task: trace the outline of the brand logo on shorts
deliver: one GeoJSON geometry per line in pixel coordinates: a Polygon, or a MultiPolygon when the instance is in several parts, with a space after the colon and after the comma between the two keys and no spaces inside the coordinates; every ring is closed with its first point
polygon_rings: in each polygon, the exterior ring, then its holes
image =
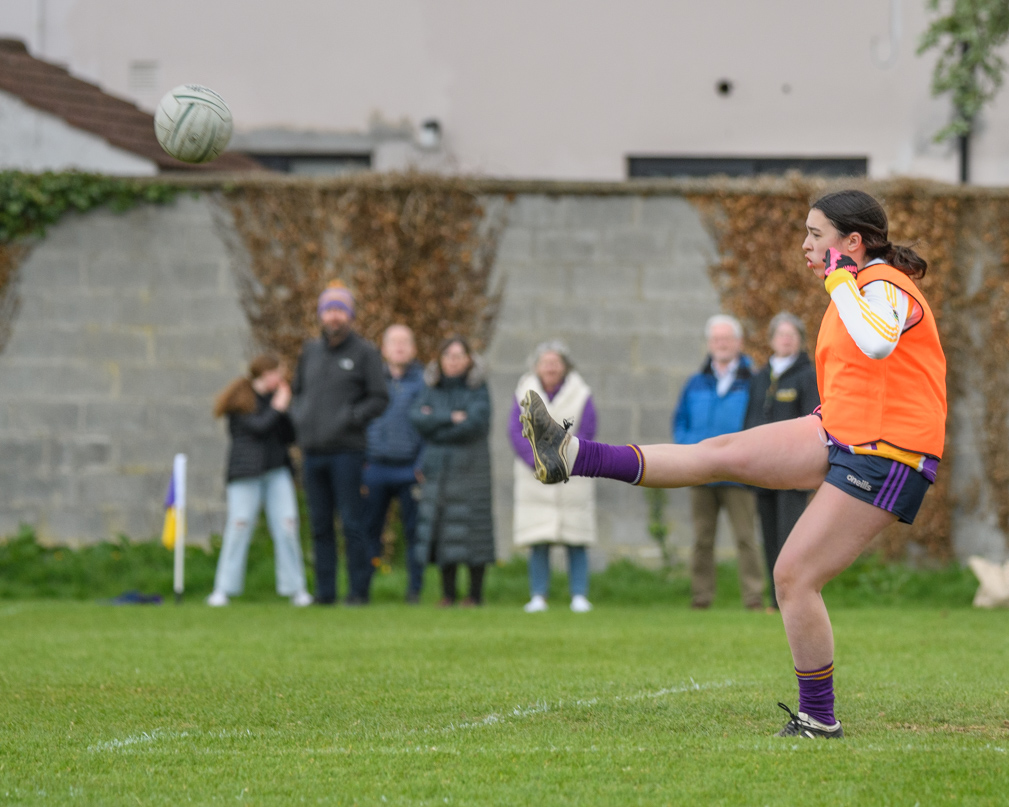
{"type": "Polygon", "coordinates": [[[846,479],[849,483],[862,489],[868,492],[872,492],[872,487],[869,482],[857,478],[851,474],[848,474],[846,479]]]}
{"type": "Polygon", "coordinates": [[[353,369],[355,365],[353,360],[349,358],[341,358],[338,363],[341,368],[345,370],[349,371],[353,369]]]}

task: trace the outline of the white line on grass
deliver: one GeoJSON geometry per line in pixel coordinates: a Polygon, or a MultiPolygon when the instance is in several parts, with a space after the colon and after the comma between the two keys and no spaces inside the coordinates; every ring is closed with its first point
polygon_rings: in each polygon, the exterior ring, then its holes
{"type": "Polygon", "coordinates": [[[163,739],[170,739],[189,736],[189,732],[173,732],[160,729],[155,729],[150,732],[143,732],[120,739],[118,738],[88,746],[88,752],[112,751],[136,745],[153,743],[163,739]]]}
{"type": "MultiPolygon", "coordinates": [[[[439,728],[412,729],[402,732],[394,732],[401,735],[430,734],[443,734],[502,725],[526,719],[537,715],[573,708],[583,708],[595,706],[608,700],[612,702],[630,702],[655,699],[691,692],[725,688],[736,685],[731,681],[698,683],[690,677],[689,684],[662,688],[654,691],[643,691],[629,695],[617,695],[610,698],[590,697],[552,703],[542,700],[527,706],[518,706],[503,712],[495,712],[477,720],[450,724],[439,728]]],[[[149,731],[141,731],[123,738],[115,738],[90,745],[87,750],[92,753],[130,751],[157,743],[185,738],[209,738],[224,739],[229,737],[252,736],[249,730],[224,730],[208,732],[198,730],[178,731],[156,728],[149,731]]]]}
{"type": "MultiPolygon", "coordinates": [[[[478,720],[459,723],[451,723],[446,727],[423,729],[420,733],[448,733],[460,730],[475,729],[498,725],[553,711],[559,711],[565,707],[564,700],[558,700],[554,706],[544,700],[530,706],[518,707],[503,713],[492,713],[478,720]]],[[[652,699],[691,692],[730,687],[736,685],[733,681],[697,683],[690,677],[690,684],[663,688],[656,691],[645,691],[625,696],[617,695],[612,698],[613,702],[652,699]]],[[[587,707],[598,705],[601,701],[599,697],[567,701],[567,707],[587,707]]]]}
{"type": "Polygon", "coordinates": [[[632,701],[644,699],[654,699],[673,694],[682,694],[688,692],[723,688],[734,686],[734,682],[730,681],[697,684],[692,677],[689,684],[676,687],[664,688],[654,692],[643,692],[628,696],[616,696],[614,699],[618,701],[623,700],[632,701]]]}
{"type": "Polygon", "coordinates": [[[145,731],[122,738],[116,738],[91,745],[87,750],[91,753],[117,751],[161,741],[185,738],[200,738],[223,739],[231,737],[251,737],[253,733],[249,729],[241,730],[222,729],[218,731],[206,732],[198,730],[188,731],[174,731],[157,728],[149,732],[145,731]]]}

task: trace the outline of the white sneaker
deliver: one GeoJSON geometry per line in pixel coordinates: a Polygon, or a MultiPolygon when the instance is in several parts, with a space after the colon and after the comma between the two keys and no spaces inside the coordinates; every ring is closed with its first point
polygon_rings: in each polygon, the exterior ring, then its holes
{"type": "Polygon", "coordinates": [[[312,605],[314,601],[313,597],[305,591],[303,591],[293,595],[290,599],[291,605],[295,607],[304,607],[312,605]]]}
{"type": "Polygon", "coordinates": [[[584,595],[575,595],[572,599],[570,607],[573,612],[579,613],[583,613],[591,611],[593,607],[584,595]]]}
{"type": "Polygon", "coordinates": [[[206,600],[206,605],[213,607],[221,607],[229,605],[229,598],[224,592],[215,590],[206,600]]]}
{"type": "Polygon", "coordinates": [[[524,607],[524,611],[527,613],[532,613],[543,612],[548,609],[548,605],[544,597],[540,595],[534,595],[528,603],[524,607]]]}

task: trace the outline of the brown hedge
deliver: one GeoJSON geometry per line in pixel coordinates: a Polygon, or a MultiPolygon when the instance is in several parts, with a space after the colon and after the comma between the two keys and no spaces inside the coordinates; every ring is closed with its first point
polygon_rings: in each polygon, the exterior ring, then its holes
{"type": "MultiPolygon", "coordinates": [[[[931,558],[943,562],[954,556],[951,540],[952,513],[958,508],[967,512],[986,506],[995,512],[1000,530],[1009,535],[1009,405],[1009,325],[1006,313],[1009,308],[1009,237],[1004,228],[1009,216],[1009,202],[997,195],[951,193],[923,183],[901,182],[866,188],[882,200],[889,214],[891,241],[912,244],[929,262],[929,272],[919,283],[935,314],[947,359],[947,393],[950,409],[943,460],[936,483],[912,528],[895,526],[883,534],[876,544],[890,557],[904,557],[910,544],[917,544],[931,558]],[[952,412],[970,412],[969,393],[979,394],[983,402],[979,422],[972,424],[981,448],[988,481],[985,489],[957,497],[950,480],[957,447],[952,412]],[[968,389],[975,376],[980,377],[980,387],[968,389]]],[[[717,238],[721,258],[711,269],[712,278],[721,295],[724,307],[747,325],[748,349],[762,361],[768,356],[766,328],[772,316],[785,309],[801,317],[807,328],[810,345],[814,345],[825,302],[821,284],[807,270],[800,246],[805,235],[804,222],[810,203],[825,190],[824,183],[796,180],[776,192],[755,194],[729,192],[692,196],[717,238]]]]}
{"type": "Polygon", "coordinates": [[[242,186],[231,189],[226,195],[252,264],[241,290],[257,341],[294,361],[305,337],[317,331],[315,300],[328,281],[339,278],[354,292],[357,306],[356,330],[378,343],[383,329],[391,323],[404,323],[414,328],[421,358],[432,358],[441,339],[456,332],[471,338],[477,351],[483,348],[491,332],[498,299],[487,287],[499,229],[486,215],[479,198],[460,180],[418,176],[332,189],[313,185],[242,186]]]}
{"type": "MultiPolygon", "coordinates": [[[[487,226],[478,182],[417,176],[347,184],[254,184],[232,190],[229,195],[236,222],[252,258],[253,277],[246,290],[247,307],[258,339],[293,359],[303,338],[315,328],[314,298],[327,279],[341,276],[358,294],[360,331],[375,340],[388,322],[404,321],[417,331],[422,355],[430,357],[439,338],[453,331],[469,335],[480,345],[490,337],[497,300],[487,286],[500,226],[487,226]]],[[[912,543],[938,562],[952,558],[951,525],[953,510],[992,509],[1003,532],[1009,534],[1009,281],[1009,235],[1001,224],[1009,218],[1009,200],[997,194],[961,193],[947,187],[907,181],[866,187],[883,201],[890,218],[892,240],[915,244],[931,266],[921,286],[935,312],[948,361],[948,396],[952,407],[966,401],[971,367],[980,380],[981,413],[973,429],[989,439],[980,442],[989,484],[958,499],[950,482],[956,444],[949,427],[940,475],[913,527],[893,527],[877,543],[890,558],[904,556],[912,543]],[[981,278],[970,278],[978,264],[981,278]]],[[[681,190],[701,209],[719,245],[720,258],[710,269],[724,308],[747,325],[748,351],[760,361],[767,360],[766,327],[773,315],[787,309],[804,319],[812,346],[826,304],[822,287],[806,268],[801,249],[809,203],[828,187],[821,181],[796,179],[769,183],[694,183],[681,190]]],[[[635,193],[637,186],[573,188],[574,192],[635,193]]],[[[481,189],[499,196],[507,192],[507,184],[481,189]]],[[[651,185],[640,192],[651,194],[663,191],[651,185]]]]}

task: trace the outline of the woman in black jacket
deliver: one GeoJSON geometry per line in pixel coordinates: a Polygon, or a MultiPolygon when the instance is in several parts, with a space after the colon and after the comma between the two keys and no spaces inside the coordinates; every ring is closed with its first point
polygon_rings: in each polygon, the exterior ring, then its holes
{"type": "MultiPolygon", "coordinates": [[[[752,377],[748,409],[744,424],[746,429],[765,424],[804,416],[813,412],[820,403],[817,387],[815,367],[804,351],[805,329],[802,321],[790,313],[781,312],[772,319],[768,333],[773,354],[768,365],[752,377]]],[[[757,489],[757,507],[761,522],[772,606],[778,609],[773,579],[773,568],[783,544],[808,503],[809,491],[757,489]]]]}
{"type": "Polygon", "coordinates": [[[277,357],[264,353],[250,363],[249,376],[235,379],[216,398],[214,410],[215,417],[227,416],[231,440],[227,470],[227,494],[228,516],[212,594],[206,602],[212,606],[227,606],[230,597],[243,592],[249,542],[261,508],[265,507],[268,525],[274,542],[277,593],[290,598],[294,606],[310,605],[313,599],[307,592],[299,534],[298,509],[288,448],[294,441],[294,429],[287,412],[292,392],[285,378],[285,369],[277,357]]]}
{"type": "Polygon", "coordinates": [[[443,590],[442,606],[451,606],[457,601],[456,576],[459,564],[467,564],[470,575],[469,595],[462,604],[466,606],[481,605],[484,568],[495,560],[491,490],[491,470],[488,438],[491,413],[490,399],[480,358],[472,354],[466,340],[453,336],[442,344],[438,360],[430,364],[425,373],[426,387],[416,399],[411,410],[411,422],[425,441],[422,469],[423,481],[418,515],[417,546],[418,556],[422,563],[435,562],[441,567],[443,590]]]}

